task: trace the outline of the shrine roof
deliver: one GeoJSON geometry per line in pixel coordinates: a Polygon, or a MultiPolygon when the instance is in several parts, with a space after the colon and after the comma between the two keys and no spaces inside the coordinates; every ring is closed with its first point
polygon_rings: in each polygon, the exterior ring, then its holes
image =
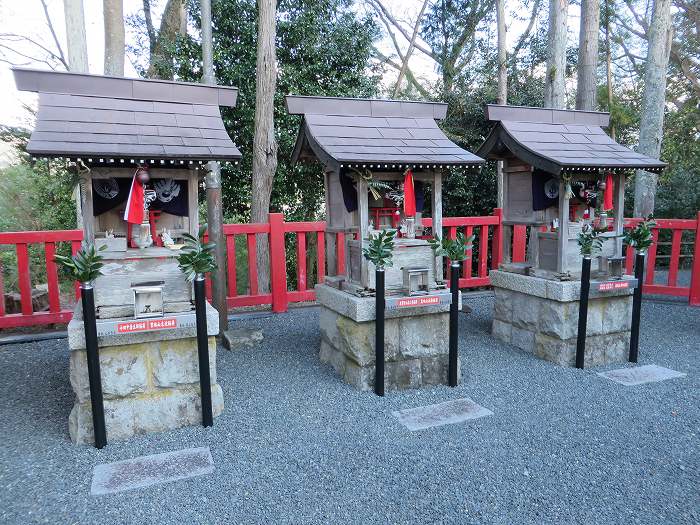
{"type": "Polygon", "coordinates": [[[437,125],[436,120],[445,119],[447,105],[442,103],[350,98],[286,96],[286,105],[290,114],[302,115],[303,119],[293,154],[293,161],[317,159],[333,169],[347,165],[387,168],[409,166],[418,167],[461,166],[482,164],[484,160],[461,148],[451,141],[437,125]]]}
{"type": "Polygon", "coordinates": [[[98,158],[159,160],[237,160],[242,156],[224,128],[219,106],[235,107],[238,92],[237,88],[158,80],[129,78],[15,68],[13,71],[18,90],[39,92],[39,106],[35,127],[26,150],[36,157],[98,158]]]}
{"type": "Polygon", "coordinates": [[[636,152],[618,143],[608,136],[602,128],[609,125],[609,113],[510,106],[486,105],[486,119],[497,123],[477,152],[481,156],[491,159],[500,159],[513,155],[535,167],[558,175],[561,171],[591,168],[631,169],[641,168],[652,171],[662,170],[667,164],[636,152]]]}

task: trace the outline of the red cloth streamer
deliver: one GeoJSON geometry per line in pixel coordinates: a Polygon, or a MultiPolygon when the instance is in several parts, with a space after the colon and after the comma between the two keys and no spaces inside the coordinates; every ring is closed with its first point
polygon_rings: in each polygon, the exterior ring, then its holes
{"type": "Polygon", "coordinates": [[[612,173],[607,173],[606,180],[606,186],[604,192],[604,204],[603,209],[606,211],[613,209],[614,207],[613,201],[614,185],[612,173]]]}
{"type": "Polygon", "coordinates": [[[405,217],[414,217],[416,214],[416,202],[412,170],[406,170],[404,181],[404,192],[403,209],[405,217]]]}
{"type": "Polygon", "coordinates": [[[124,215],[124,220],[132,224],[142,224],[144,217],[144,186],[138,178],[139,172],[142,170],[138,169],[134,175],[128,198],[124,215]]]}

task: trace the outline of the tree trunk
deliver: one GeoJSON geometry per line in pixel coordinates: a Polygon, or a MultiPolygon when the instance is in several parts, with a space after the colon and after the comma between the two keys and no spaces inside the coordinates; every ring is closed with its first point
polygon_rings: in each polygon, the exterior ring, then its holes
{"type": "MultiPolygon", "coordinates": [[[[507,62],[506,39],[505,6],[505,0],[496,0],[497,32],[497,50],[498,72],[497,95],[497,104],[503,105],[507,104],[507,62]]],[[[503,171],[503,161],[497,162],[497,207],[503,208],[503,186],[504,182],[503,171]]]]}
{"type": "MultiPolygon", "coordinates": [[[[226,241],[223,231],[223,220],[221,170],[218,162],[212,161],[208,163],[208,170],[206,178],[207,219],[209,239],[216,244],[214,251],[217,267],[215,271],[211,272],[212,294],[212,304],[219,314],[219,335],[228,330],[227,281],[227,272],[226,241]]],[[[201,27],[203,66],[203,83],[212,85],[216,84],[213,66],[213,50],[211,0],[200,0],[201,14],[201,27]]]]}
{"type": "MultiPolygon", "coordinates": [[[[183,35],[186,31],[186,16],[184,0],[168,0],[163,11],[160,27],[151,50],[149,66],[147,73],[148,77],[168,80],[172,80],[174,75],[173,66],[173,47],[179,35],[183,35]]],[[[144,4],[144,8],[148,5],[150,10],[150,2],[147,0],[144,4]]],[[[149,34],[153,31],[149,30],[149,34]]]]}
{"type": "Polygon", "coordinates": [[[576,110],[583,110],[592,111],[596,110],[598,45],[600,25],[600,7],[599,0],[581,0],[581,9],[578,60],[576,110]]]}
{"type": "MultiPolygon", "coordinates": [[[[613,100],[612,71],[612,59],[610,35],[610,19],[612,12],[609,3],[610,0],[605,0],[605,33],[606,55],[606,83],[607,81],[608,112],[612,112],[613,100]]],[[[614,124],[611,124],[609,128],[610,137],[614,140],[616,139],[616,132],[614,124]]]]}
{"type": "Polygon", "coordinates": [[[124,76],[125,48],[125,31],[123,11],[123,0],[103,0],[104,33],[105,41],[104,70],[104,75],[120,76],[124,76]]]}
{"type": "Polygon", "coordinates": [[[547,64],[545,82],[544,107],[566,109],[565,75],[566,61],[567,27],[568,0],[550,0],[547,54],[547,64]]]}
{"type": "MultiPolygon", "coordinates": [[[[642,110],[640,126],[639,152],[653,158],[658,158],[661,148],[663,129],[667,69],[672,39],[671,14],[671,0],[655,0],[653,10],[649,32],[647,57],[644,78],[644,90],[642,102],[642,110]]],[[[635,183],[634,217],[645,217],[654,212],[654,203],[658,177],[655,173],[640,170],[636,172],[635,183]]]]}
{"type": "MultiPolygon", "coordinates": [[[[267,223],[268,219],[272,185],[277,165],[277,145],[274,122],[274,104],[277,71],[275,42],[276,38],[276,0],[258,0],[258,28],[256,84],[255,124],[253,150],[251,223],[267,223]]],[[[269,291],[270,285],[269,241],[259,234],[257,240],[257,261],[260,291],[265,292],[269,291]]]]}
{"type": "Polygon", "coordinates": [[[83,0],[64,0],[64,13],[66,30],[67,52],[70,71],[87,73],[89,69],[83,4],[83,0]]]}
{"type": "MultiPolygon", "coordinates": [[[[66,33],[66,41],[68,64],[69,70],[75,72],[88,73],[89,70],[83,4],[82,0],[64,0],[64,13],[66,33]]],[[[76,206],[76,223],[81,230],[84,224],[82,215],[83,203],[83,193],[79,182],[75,187],[73,193],[76,206]]]]}

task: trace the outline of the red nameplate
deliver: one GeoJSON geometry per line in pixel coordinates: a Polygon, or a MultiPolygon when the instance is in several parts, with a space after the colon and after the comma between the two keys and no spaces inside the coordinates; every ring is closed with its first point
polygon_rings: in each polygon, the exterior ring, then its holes
{"type": "Polygon", "coordinates": [[[440,296],[425,296],[427,297],[422,297],[404,298],[397,301],[396,306],[400,308],[401,307],[414,307],[430,305],[440,304],[440,296]]]}
{"type": "Polygon", "coordinates": [[[609,291],[629,288],[629,281],[615,281],[611,282],[604,282],[599,285],[598,288],[599,291],[609,291]]]}
{"type": "Polygon", "coordinates": [[[117,333],[128,333],[159,330],[168,329],[173,329],[178,327],[178,322],[176,318],[164,318],[162,319],[150,319],[139,321],[122,322],[117,324],[117,333]]]}

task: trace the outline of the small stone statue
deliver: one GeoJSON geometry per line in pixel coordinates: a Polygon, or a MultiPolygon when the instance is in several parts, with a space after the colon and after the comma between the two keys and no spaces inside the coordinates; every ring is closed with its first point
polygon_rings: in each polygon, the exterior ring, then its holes
{"type": "Polygon", "coordinates": [[[167,230],[163,230],[162,235],[161,233],[161,238],[163,242],[164,246],[169,247],[169,246],[173,246],[175,244],[174,241],[171,236],[167,230]]]}

